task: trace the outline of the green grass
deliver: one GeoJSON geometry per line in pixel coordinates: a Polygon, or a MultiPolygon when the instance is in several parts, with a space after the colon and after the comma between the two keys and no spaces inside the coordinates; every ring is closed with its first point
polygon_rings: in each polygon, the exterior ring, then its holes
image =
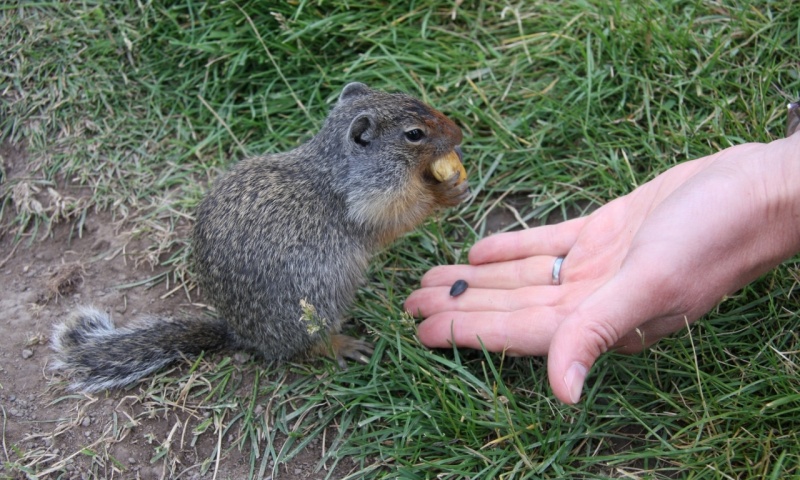
{"type": "MultiPolygon", "coordinates": [[[[463,126],[467,168],[476,196],[465,206],[448,212],[403,238],[375,260],[368,283],[352,312],[376,341],[377,353],[370,364],[337,373],[330,365],[248,366],[247,382],[231,372],[242,367],[225,362],[202,373],[227,388],[198,387],[191,399],[215,412],[199,435],[236,432],[233,447],[249,453],[253,475],[275,472],[315,437],[336,432],[320,466],[351,456],[361,468],[348,478],[556,478],[579,477],[696,478],[787,478],[800,475],[800,340],[797,333],[796,265],[791,261],[726,301],[696,325],[636,357],[605,355],[591,372],[583,403],[576,407],[561,406],[550,393],[542,359],[511,359],[465,351],[427,351],[415,340],[413,322],[401,315],[402,301],[428,267],[463,260],[470,243],[487,233],[486,214],[513,197],[522,220],[534,226],[553,214],[585,210],[627,192],[676,163],[747,141],[768,141],[783,135],[786,102],[800,93],[800,5],[795,1],[681,1],[447,2],[356,1],[186,2],[28,2],[0,6],[0,141],[27,151],[27,165],[1,165],[0,216],[3,231],[27,243],[46,235],[51,222],[69,221],[78,229],[94,207],[107,210],[152,241],[152,258],[167,258],[176,279],[188,278],[186,224],[209,182],[242,155],[287,150],[314,134],[344,83],[358,80],[377,88],[410,92],[434,105],[463,126]],[[279,450],[272,441],[280,431],[291,439],[279,450]],[[47,201],[48,186],[64,199],[58,205],[47,201]],[[261,404],[270,415],[253,414],[261,404]]],[[[153,379],[169,395],[178,395],[169,372],[153,379]]]]}

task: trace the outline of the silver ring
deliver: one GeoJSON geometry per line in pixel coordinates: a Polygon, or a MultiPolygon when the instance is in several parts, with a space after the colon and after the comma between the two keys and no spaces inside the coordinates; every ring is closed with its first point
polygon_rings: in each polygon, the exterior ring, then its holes
{"type": "Polygon", "coordinates": [[[562,264],[565,258],[564,256],[560,256],[555,259],[553,266],[552,273],[552,285],[561,285],[561,279],[560,277],[562,264]]]}

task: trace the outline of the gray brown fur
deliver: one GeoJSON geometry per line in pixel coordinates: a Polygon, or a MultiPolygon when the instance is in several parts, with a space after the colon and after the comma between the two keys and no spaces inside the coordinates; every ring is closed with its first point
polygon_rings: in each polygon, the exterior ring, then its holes
{"type": "Polygon", "coordinates": [[[460,129],[445,116],[410,96],[376,91],[356,82],[346,86],[317,136],[290,152],[245,159],[219,180],[198,207],[193,235],[194,256],[200,289],[219,313],[221,320],[168,321],[157,319],[126,329],[115,329],[106,315],[93,309],[81,309],[54,333],[57,366],[73,372],[73,389],[88,391],[125,385],[183,356],[211,350],[241,348],[260,353],[264,358],[281,360],[327,350],[342,363],[344,358],[362,359],[372,351],[366,343],[338,334],[342,321],[353,300],[372,255],[400,235],[414,228],[437,208],[457,205],[469,195],[467,182],[457,183],[457,175],[445,182],[437,182],[430,173],[431,162],[457,148],[463,138],[460,129]],[[301,300],[315,307],[317,319],[325,325],[320,332],[309,333],[309,323],[302,321],[301,300]],[[426,134],[420,142],[409,141],[405,133],[418,128],[426,134]]]}
{"type": "Polygon", "coordinates": [[[800,99],[799,101],[788,104],[787,128],[786,135],[788,137],[800,130],[800,99]]]}

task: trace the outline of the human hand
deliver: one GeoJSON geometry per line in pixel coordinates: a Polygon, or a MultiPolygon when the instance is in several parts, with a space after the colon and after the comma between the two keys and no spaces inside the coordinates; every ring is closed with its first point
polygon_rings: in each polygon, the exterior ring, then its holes
{"type": "Polygon", "coordinates": [[[680,164],[626,195],[613,201],[588,216],[553,225],[488,237],[475,244],[469,254],[470,265],[433,267],[422,279],[422,288],[412,293],[404,305],[409,312],[426,317],[417,330],[422,343],[431,347],[465,346],[516,355],[548,355],[548,376],[555,395],[567,404],[579,401],[585,375],[599,356],[611,348],[627,353],[639,351],[702,316],[723,299],[800,250],[800,135],[766,144],[744,144],[701,159],[680,164]],[[451,299],[447,291],[457,279],[465,279],[471,287],[462,295],[451,299]],[[552,264],[557,256],[564,256],[560,285],[551,285],[552,264]]]}

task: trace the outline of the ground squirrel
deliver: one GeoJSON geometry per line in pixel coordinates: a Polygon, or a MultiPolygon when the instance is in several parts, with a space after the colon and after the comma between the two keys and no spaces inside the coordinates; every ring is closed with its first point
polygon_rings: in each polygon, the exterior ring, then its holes
{"type": "Polygon", "coordinates": [[[189,320],[144,319],[129,327],[115,328],[107,314],[91,307],[80,308],[55,329],[51,342],[56,352],[54,366],[71,372],[73,390],[94,391],[126,385],[182,357],[222,349],[243,349],[259,353],[265,359],[287,359],[303,354],[330,354],[342,365],[347,358],[363,361],[372,353],[370,344],[339,334],[341,323],[363,279],[371,254],[417,225],[437,208],[457,205],[470,195],[460,152],[461,130],[447,117],[413,97],[376,91],[360,83],[347,84],[320,131],[311,140],[288,152],[244,159],[218,181],[198,207],[192,240],[199,290],[218,311],[219,318],[197,318],[189,320]],[[313,319],[321,331],[315,332],[308,320],[313,319]]]}

